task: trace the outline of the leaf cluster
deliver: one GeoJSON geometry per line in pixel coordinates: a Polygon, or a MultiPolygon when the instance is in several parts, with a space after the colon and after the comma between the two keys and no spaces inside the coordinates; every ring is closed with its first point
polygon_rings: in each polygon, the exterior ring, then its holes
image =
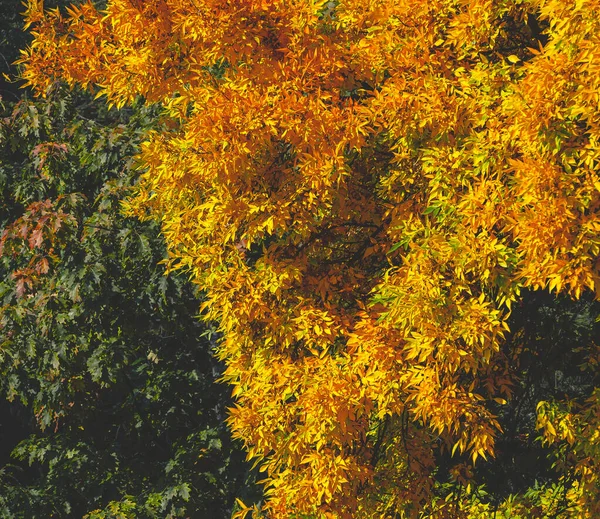
{"type": "Polygon", "coordinates": [[[228,391],[214,383],[222,368],[212,357],[213,340],[207,336],[208,328],[197,321],[198,292],[183,276],[164,277],[165,247],[158,224],[125,217],[121,212],[121,202],[131,191],[135,175],[133,157],[142,135],[157,124],[156,110],[140,104],[119,112],[94,103],[88,95],[58,86],[46,100],[8,103],[0,121],[0,395],[9,401],[2,404],[2,455],[0,473],[0,516],[29,518],[66,517],[182,517],[194,514],[228,517],[237,495],[253,495],[243,455],[223,426],[228,391]]]}

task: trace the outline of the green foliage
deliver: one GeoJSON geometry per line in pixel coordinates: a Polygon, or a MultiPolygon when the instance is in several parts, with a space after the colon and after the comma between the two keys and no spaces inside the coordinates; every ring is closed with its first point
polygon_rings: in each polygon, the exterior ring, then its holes
{"type": "Polygon", "coordinates": [[[156,112],[139,104],[127,111],[108,111],[85,95],[58,87],[46,101],[22,100],[5,111],[0,127],[0,391],[12,404],[6,405],[2,425],[3,440],[13,444],[12,462],[4,459],[0,471],[0,516],[25,518],[72,517],[106,518],[111,517],[229,517],[235,496],[248,497],[248,469],[223,424],[228,389],[214,384],[222,369],[212,357],[208,329],[197,321],[198,293],[182,275],[166,277],[160,262],[166,255],[158,224],[122,217],[119,203],[130,191],[135,174],[130,157],[136,153],[141,134],[157,123],[156,112]]]}

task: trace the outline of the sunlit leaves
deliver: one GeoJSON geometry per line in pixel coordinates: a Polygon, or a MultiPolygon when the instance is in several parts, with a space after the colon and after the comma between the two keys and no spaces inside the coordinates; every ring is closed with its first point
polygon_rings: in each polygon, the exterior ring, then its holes
{"type": "MultiPolygon", "coordinates": [[[[393,512],[415,515],[429,499],[431,515],[440,516],[468,501],[482,515],[486,505],[436,487],[434,457],[448,452],[471,462],[492,457],[501,429],[495,405],[510,397],[512,379],[502,347],[509,319],[523,288],[545,289],[579,298],[585,291],[599,293],[598,90],[598,2],[526,1],[359,2],[164,0],[142,3],[113,0],[101,14],[87,4],[64,16],[29,5],[36,42],[23,54],[24,78],[41,93],[57,78],[91,87],[119,107],[139,95],[163,105],[171,126],[148,135],[139,158],[143,171],[137,192],[126,204],[128,213],[160,220],[170,253],[168,269],[183,268],[207,294],[202,316],[217,323],[224,335],[217,354],[228,364],[224,376],[238,400],[228,423],[265,472],[269,499],[265,509],[275,517],[312,513],[320,517],[370,517],[393,512]]],[[[472,489],[465,475],[458,484],[472,489]]]]}

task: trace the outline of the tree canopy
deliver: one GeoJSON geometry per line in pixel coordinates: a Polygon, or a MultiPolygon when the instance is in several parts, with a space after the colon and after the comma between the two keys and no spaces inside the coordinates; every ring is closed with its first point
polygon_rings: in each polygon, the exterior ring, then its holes
{"type": "MultiPolygon", "coordinates": [[[[163,106],[163,127],[148,131],[137,158],[142,172],[135,194],[124,204],[129,214],[159,222],[169,253],[169,270],[184,269],[204,292],[203,318],[216,323],[222,335],[217,351],[236,400],[227,423],[265,473],[267,501],[263,511],[273,517],[487,517],[499,511],[509,517],[595,517],[600,502],[598,353],[595,299],[600,295],[600,3],[596,0],[371,1],[245,0],[109,0],[102,10],[89,3],[64,10],[44,11],[40,1],[30,0],[26,17],[35,40],[22,56],[25,82],[43,96],[59,81],[85,87],[118,108],[140,101],[163,106]],[[554,478],[530,482],[499,500],[486,497],[477,473],[514,431],[506,431],[504,407],[517,398],[537,416],[537,429],[556,454],[554,478]],[[581,380],[569,371],[562,394],[528,389],[536,355],[548,359],[536,336],[519,330],[519,308],[536,308],[540,316],[553,314],[553,304],[536,299],[542,291],[550,292],[570,319],[572,334],[557,357],[583,367],[581,380]]],[[[549,373],[539,371],[536,384],[543,389],[549,373]]],[[[532,441],[536,430],[520,431],[532,441]]]]}
{"type": "Polygon", "coordinates": [[[230,517],[237,496],[253,501],[257,494],[243,453],[224,425],[225,409],[230,401],[226,388],[215,383],[223,367],[211,356],[215,335],[196,319],[200,299],[196,289],[183,275],[164,276],[165,246],[157,224],[122,216],[119,203],[130,193],[135,176],[133,155],[139,151],[139,141],[148,129],[160,127],[156,109],[139,104],[121,111],[111,110],[82,92],[71,92],[61,85],[43,100],[32,101],[24,91],[20,100],[4,99],[0,114],[0,516],[4,518],[40,519],[57,518],[154,518],[203,516],[224,519],[230,517]]]}

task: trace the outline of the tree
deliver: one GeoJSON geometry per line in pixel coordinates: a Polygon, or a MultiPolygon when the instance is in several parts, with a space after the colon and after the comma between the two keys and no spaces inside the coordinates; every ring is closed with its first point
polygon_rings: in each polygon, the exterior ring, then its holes
{"type": "Polygon", "coordinates": [[[473,474],[483,458],[493,457],[502,434],[502,408],[522,382],[524,352],[536,349],[508,338],[510,312],[517,312],[525,293],[547,291],[577,300],[600,295],[599,73],[600,25],[598,0],[583,0],[575,6],[561,0],[434,2],[193,0],[111,0],[101,12],[92,5],[45,13],[39,1],[30,1],[27,19],[36,40],[23,56],[24,79],[42,95],[58,80],[85,87],[120,108],[140,97],[162,106],[171,121],[168,128],[148,133],[138,158],[144,169],[135,195],[127,203],[129,214],[160,221],[169,252],[169,270],[185,269],[205,293],[204,318],[217,323],[223,335],[218,351],[237,400],[228,423],[266,474],[268,502],[264,511],[274,517],[488,517],[493,508],[514,517],[554,517],[559,493],[562,513],[593,518],[600,498],[597,475],[597,369],[592,316],[579,360],[588,372],[586,398],[567,394],[561,409],[539,403],[539,426],[547,442],[560,440],[571,454],[562,477],[496,503],[483,495],[473,474]]]}
{"type": "Polygon", "coordinates": [[[226,389],[215,384],[221,368],[211,357],[210,329],[197,322],[198,293],[183,276],[165,277],[161,263],[166,251],[157,225],[122,216],[119,203],[130,190],[134,176],[131,159],[145,130],[159,124],[155,109],[139,106],[123,111],[110,110],[81,93],[71,93],[61,86],[43,101],[32,102],[25,96],[17,103],[8,103],[0,121],[0,343],[0,389],[3,413],[0,431],[3,449],[0,470],[0,516],[17,518],[86,517],[90,519],[194,516],[230,517],[235,496],[255,498],[244,455],[225,429],[226,389]]]}

